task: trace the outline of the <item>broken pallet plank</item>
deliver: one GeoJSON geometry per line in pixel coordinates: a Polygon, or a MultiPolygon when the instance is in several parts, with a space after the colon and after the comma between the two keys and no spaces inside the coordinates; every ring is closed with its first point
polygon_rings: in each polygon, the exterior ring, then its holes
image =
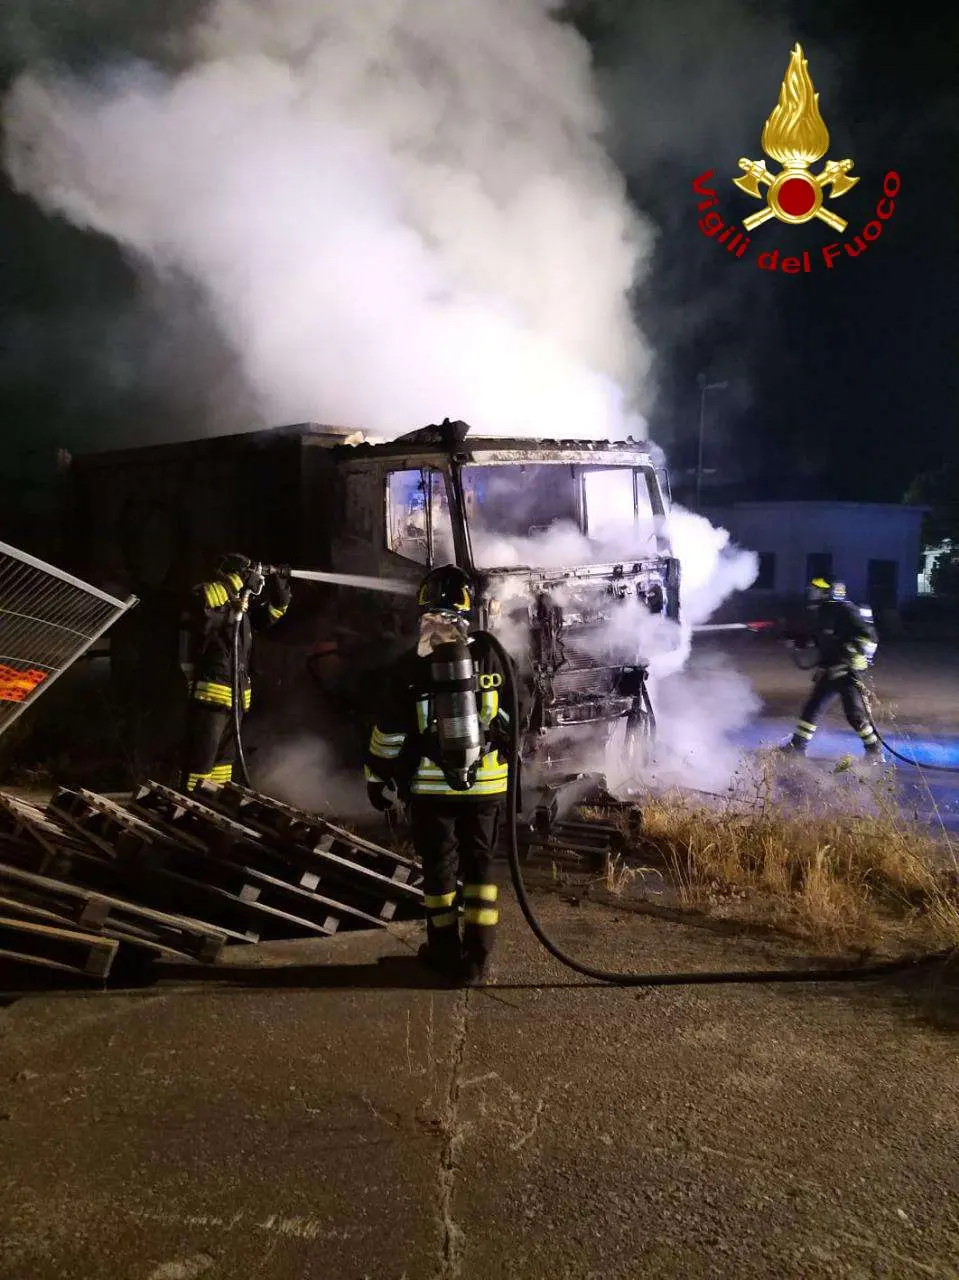
{"type": "Polygon", "coordinates": [[[45,922],[0,915],[0,951],[32,960],[51,961],[70,971],[90,977],[104,978],[108,975],[119,945],[116,940],[55,926],[45,922]]]}

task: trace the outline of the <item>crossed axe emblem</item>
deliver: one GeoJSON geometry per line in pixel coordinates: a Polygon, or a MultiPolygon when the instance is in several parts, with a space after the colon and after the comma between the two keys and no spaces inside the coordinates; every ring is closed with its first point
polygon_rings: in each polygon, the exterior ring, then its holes
{"type": "Polygon", "coordinates": [[[745,218],[743,224],[749,232],[774,216],[788,223],[802,223],[816,216],[837,232],[845,231],[848,221],[821,205],[825,188],[831,188],[831,197],[836,198],[846,193],[859,181],[859,177],[848,176],[853,164],[853,160],[829,161],[819,175],[810,174],[804,166],[786,167],[777,175],[770,173],[764,161],[754,161],[742,157],[737,163],[745,176],[733,180],[735,185],[747,194],[758,199],[762,197],[760,183],[770,189],[766,193],[767,204],[765,208],[745,218]],[[807,192],[808,206],[800,212],[792,212],[782,207],[779,196],[787,183],[801,184],[811,189],[807,192]]]}

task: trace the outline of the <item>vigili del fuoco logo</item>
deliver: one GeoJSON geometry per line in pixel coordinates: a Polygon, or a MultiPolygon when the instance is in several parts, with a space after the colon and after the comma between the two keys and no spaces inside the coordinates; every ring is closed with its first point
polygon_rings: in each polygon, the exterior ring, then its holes
{"type": "MultiPolygon", "coordinates": [[[[800,44],[794,46],[775,108],[766,121],[760,138],[763,153],[782,167],[776,172],[768,168],[765,160],[739,159],[742,176],[733,178],[731,183],[751,197],[765,202],[762,208],[742,219],[742,231],[718,212],[719,198],[711,183],[715,170],[708,170],[693,181],[692,190],[700,198],[698,226],[704,235],[720,244],[736,258],[744,257],[751,243],[750,233],[774,219],[793,228],[817,219],[842,236],[849,222],[832,209],[831,202],[847,194],[861,179],[852,175],[853,159],[827,160],[819,173],[810,171],[829,151],[830,135],[819,109],[819,94],[815,91],[800,44]]],[[[781,256],[780,247],[770,247],[757,252],[756,262],[760,269],[796,274],[811,271],[816,262],[831,270],[839,259],[859,257],[882,233],[884,225],[893,215],[901,184],[898,172],[889,170],[883,178],[882,193],[875,206],[874,215],[856,235],[811,249],[798,244],[794,256],[781,256]]]]}

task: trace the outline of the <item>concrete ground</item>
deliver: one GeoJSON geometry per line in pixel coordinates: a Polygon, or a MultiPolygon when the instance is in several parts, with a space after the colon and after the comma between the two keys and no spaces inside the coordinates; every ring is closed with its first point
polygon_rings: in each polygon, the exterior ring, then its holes
{"type": "MultiPolygon", "coordinates": [[[[636,1277],[841,1278],[959,1277],[959,1045],[955,989],[946,977],[848,984],[622,989],[584,987],[539,950],[508,893],[493,990],[435,990],[413,957],[419,927],[231,952],[232,968],[171,970],[158,988],[119,994],[49,993],[23,996],[0,1010],[0,1276],[5,1280],[442,1280],[580,1280],[636,1277]]],[[[592,903],[537,893],[537,909],[565,946],[601,964],[671,970],[782,965],[797,960],[770,942],[746,941],[592,903]]]]}

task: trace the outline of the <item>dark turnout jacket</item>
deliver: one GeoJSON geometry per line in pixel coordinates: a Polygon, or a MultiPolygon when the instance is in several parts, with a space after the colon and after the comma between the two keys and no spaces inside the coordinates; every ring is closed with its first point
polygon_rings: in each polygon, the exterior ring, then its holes
{"type": "MultiPolygon", "coordinates": [[[[193,666],[192,698],[201,703],[232,709],[232,650],[234,625],[233,614],[243,583],[238,574],[203,582],[193,589],[190,600],[191,659],[193,666]]],[[[244,708],[249,708],[251,699],[250,662],[254,633],[270,626],[284,616],[290,603],[290,587],[271,575],[259,597],[255,597],[241,619],[238,648],[239,676],[244,708]]]]}
{"type": "MultiPolygon", "coordinates": [[[[430,657],[420,657],[414,648],[401,656],[384,675],[379,708],[368,746],[364,770],[367,781],[394,783],[400,794],[420,799],[431,797],[467,802],[479,799],[494,799],[505,794],[508,782],[508,766],[505,751],[510,732],[510,720],[504,695],[506,675],[498,658],[481,636],[470,636],[470,649],[477,672],[477,709],[486,744],[472,787],[466,791],[456,791],[449,785],[437,760],[436,719],[430,691],[430,657]]],[[[510,676],[518,678],[513,667],[510,676]]]]}

